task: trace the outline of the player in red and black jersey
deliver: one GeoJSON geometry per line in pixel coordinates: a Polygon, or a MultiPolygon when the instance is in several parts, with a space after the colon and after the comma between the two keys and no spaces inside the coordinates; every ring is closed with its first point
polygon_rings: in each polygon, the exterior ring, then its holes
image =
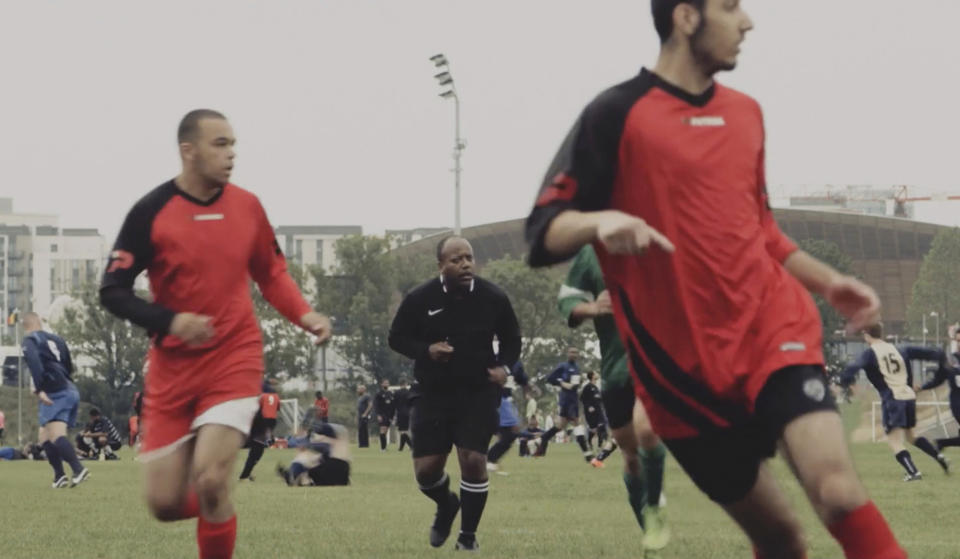
{"type": "Polygon", "coordinates": [[[265,379],[262,388],[262,393],[259,398],[259,409],[254,419],[244,448],[249,448],[248,456],[240,475],[239,480],[255,481],[253,470],[263,455],[265,450],[270,444],[277,421],[280,404],[280,398],[276,391],[277,379],[265,379]]]}
{"type": "Polygon", "coordinates": [[[157,187],[136,203],[125,219],[107,267],[100,292],[101,303],[113,313],[147,329],[153,340],[149,353],[149,372],[145,377],[144,420],[140,460],[145,462],[147,503],[153,515],[164,521],[199,516],[197,537],[201,559],[231,558],[236,534],[236,519],[228,488],[232,468],[257,411],[264,363],[261,336],[249,291],[249,279],[254,279],[266,299],[286,318],[325,341],[330,335],[330,320],[310,308],[289,274],[265,212],[256,196],[228,182],[233,168],[235,136],[224,115],[208,109],[189,112],[182,120],[177,133],[183,172],[175,178],[157,187]],[[133,295],[134,279],[144,270],[148,273],[153,301],[148,302],[133,295]]]}
{"type": "Polygon", "coordinates": [[[612,300],[618,330],[627,349],[636,388],[655,429],[696,484],[735,519],[753,541],[759,557],[805,557],[800,525],[764,463],[779,442],[819,516],[839,541],[848,557],[906,557],[857,477],[843,435],[842,424],[825,382],[819,316],[807,289],[820,294],[845,316],[852,331],[878,321],[880,304],[872,289],[803,253],[778,228],[767,203],[764,173],[764,129],[760,107],[752,98],[714,82],[715,72],[734,69],[742,40],[753,25],[738,0],[652,0],[653,16],[663,46],[656,67],[602,93],[586,107],[552,163],[527,224],[531,265],[540,266],[568,259],[589,242],[596,250],[612,300]]]}

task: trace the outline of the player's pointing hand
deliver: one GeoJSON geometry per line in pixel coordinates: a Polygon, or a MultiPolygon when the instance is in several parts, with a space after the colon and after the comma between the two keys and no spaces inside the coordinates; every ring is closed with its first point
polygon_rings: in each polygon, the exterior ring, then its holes
{"type": "Polygon", "coordinates": [[[214,338],[215,332],[211,323],[212,317],[188,312],[183,312],[175,315],[170,327],[170,333],[191,346],[200,345],[214,338]]]}
{"type": "Polygon", "coordinates": [[[666,252],[671,253],[675,250],[674,245],[661,233],[647,224],[643,219],[615,210],[602,212],[597,225],[597,238],[611,254],[642,254],[651,246],[657,246],[666,252]]]}

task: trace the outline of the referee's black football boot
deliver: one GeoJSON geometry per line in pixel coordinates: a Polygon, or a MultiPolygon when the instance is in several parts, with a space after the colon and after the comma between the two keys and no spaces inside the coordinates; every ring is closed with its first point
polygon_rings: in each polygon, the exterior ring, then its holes
{"type": "Polygon", "coordinates": [[[476,535],[466,535],[461,533],[455,545],[455,550],[460,551],[479,551],[479,544],[475,536],[476,535]]]}
{"type": "Polygon", "coordinates": [[[443,507],[438,506],[434,521],[430,531],[430,545],[436,548],[442,546],[449,537],[452,525],[460,508],[460,501],[456,494],[451,492],[449,495],[449,500],[447,505],[443,507]]]}

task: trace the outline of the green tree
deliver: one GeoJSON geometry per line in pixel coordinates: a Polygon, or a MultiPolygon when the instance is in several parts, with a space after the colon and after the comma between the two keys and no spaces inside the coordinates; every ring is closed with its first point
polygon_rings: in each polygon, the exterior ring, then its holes
{"type": "Polygon", "coordinates": [[[509,256],[488,262],[481,268],[481,275],[503,289],[508,295],[519,320],[524,341],[521,356],[527,373],[532,376],[549,374],[558,363],[565,358],[567,348],[572,346],[581,349],[581,365],[584,370],[599,367],[599,360],[593,355],[594,337],[591,322],[576,329],[570,329],[558,311],[557,300],[559,289],[566,276],[566,267],[556,267],[545,270],[533,270],[524,261],[509,256]]]}
{"type": "Polygon", "coordinates": [[[144,329],[116,317],[100,305],[98,287],[90,283],[75,294],[75,302],[65,308],[61,319],[51,326],[68,343],[76,366],[88,368],[89,376],[77,375],[76,379],[82,399],[100,407],[106,415],[122,428],[129,413],[134,393],[142,388],[142,370],[149,344],[149,339],[144,329]]]}
{"type": "Polygon", "coordinates": [[[935,338],[935,330],[932,324],[939,320],[940,326],[941,343],[947,334],[948,324],[960,318],[960,245],[960,229],[953,228],[940,231],[935,237],[930,249],[924,258],[918,278],[913,286],[911,302],[907,310],[908,333],[918,338],[923,337],[923,324],[925,315],[928,332],[926,339],[935,338]],[[931,312],[937,313],[937,317],[930,317],[931,312]]]}
{"type": "MultiPolygon", "coordinates": [[[[263,339],[265,372],[266,376],[275,376],[283,378],[290,378],[312,375],[317,351],[312,336],[307,335],[300,327],[291,323],[285,318],[265,300],[256,286],[252,284],[251,291],[256,315],[260,324],[263,339]]],[[[309,272],[296,264],[289,263],[289,273],[306,297],[310,300],[309,272]]]]}
{"type": "Polygon", "coordinates": [[[312,270],[317,287],[317,308],[333,317],[336,334],[332,343],[337,352],[356,372],[349,373],[343,382],[351,389],[364,381],[359,376],[359,371],[366,371],[377,381],[385,379],[395,383],[410,370],[411,364],[407,358],[396,353],[389,348],[388,341],[389,328],[402,294],[422,282],[435,272],[435,267],[431,268],[428,258],[400,258],[389,252],[391,242],[388,238],[373,236],[350,236],[339,239],[335,245],[339,266],[330,276],[321,269],[312,270]]]}
{"type": "MultiPolygon", "coordinates": [[[[822,323],[823,352],[828,364],[838,364],[844,357],[838,351],[841,339],[834,333],[844,327],[845,319],[820,295],[812,295],[820,315],[822,323]]],[[[846,274],[852,274],[852,260],[837,244],[830,241],[822,240],[805,239],[797,243],[801,249],[840,272],[846,274]]]]}

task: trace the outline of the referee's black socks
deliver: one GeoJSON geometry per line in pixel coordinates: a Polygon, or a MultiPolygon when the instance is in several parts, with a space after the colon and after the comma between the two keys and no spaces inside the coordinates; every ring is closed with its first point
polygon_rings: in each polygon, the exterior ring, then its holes
{"type": "Polygon", "coordinates": [[[462,479],[460,483],[461,523],[461,528],[460,537],[472,540],[475,536],[487,499],[489,487],[489,480],[473,481],[462,479]]]}
{"type": "Polygon", "coordinates": [[[449,503],[449,476],[444,472],[439,480],[429,485],[419,485],[421,492],[432,500],[440,507],[446,507],[449,503]]]}
{"type": "Polygon", "coordinates": [[[387,446],[387,438],[386,434],[382,433],[379,436],[380,440],[380,444],[381,450],[385,450],[387,446]]]}

